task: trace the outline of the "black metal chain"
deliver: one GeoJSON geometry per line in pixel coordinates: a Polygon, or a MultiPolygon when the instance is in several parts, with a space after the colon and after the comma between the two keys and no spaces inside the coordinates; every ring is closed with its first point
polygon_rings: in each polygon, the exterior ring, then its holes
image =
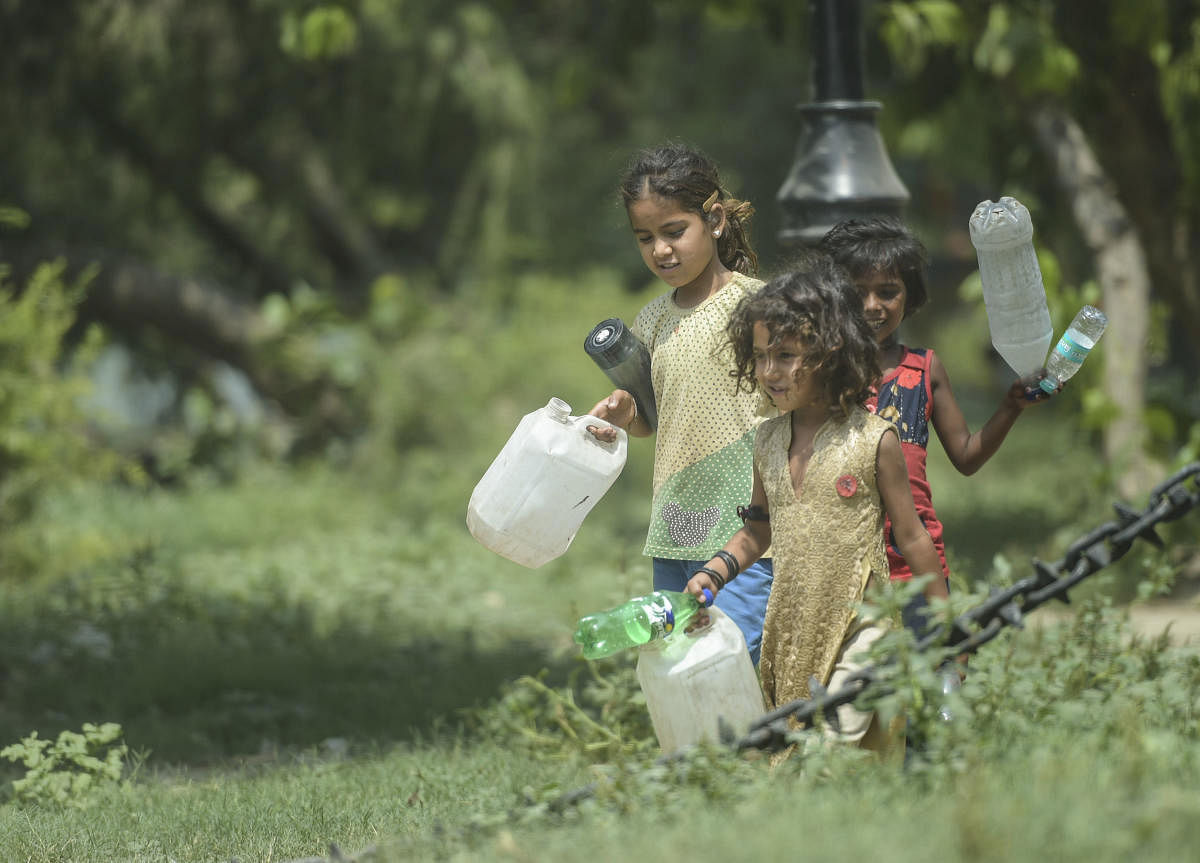
{"type": "MultiPolygon", "coordinates": [[[[1025,615],[1052,599],[1069,603],[1069,589],[1124,556],[1138,538],[1161,548],[1163,544],[1154,527],[1181,517],[1200,505],[1200,463],[1195,461],[1152,489],[1146,508],[1139,513],[1119,503],[1114,504],[1118,519],[1097,527],[1070,545],[1061,560],[1049,564],[1033,559],[1034,574],[990,595],[982,604],[958,616],[951,624],[939,624],[915,643],[919,653],[940,645],[952,649],[955,654],[970,654],[998,636],[1006,626],[1022,628],[1025,615]],[[1195,488],[1187,488],[1189,479],[1195,488]]],[[[810,682],[811,698],[792,701],[773,710],[751,723],[746,736],[732,743],[738,751],[754,748],[774,751],[790,745],[789,733],[797,727],[790,720],[802,726],[810,725],[819,713],[836,723],[836,708],[852,702],[873,686],[877,694],[888,694],[887,688],[878,683],[883,663],[865,668],[848,677],[836,692],[827,692],[814,680],[810,682]]]]}

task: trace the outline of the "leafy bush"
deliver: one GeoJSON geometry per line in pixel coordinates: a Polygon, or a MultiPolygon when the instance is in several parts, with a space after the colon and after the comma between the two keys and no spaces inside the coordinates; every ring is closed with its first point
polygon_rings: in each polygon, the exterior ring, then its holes
{"type": "Polygon", "coordinates": [[[14,798],[20,803],[30,805],[54,805],[87,807],[91,792],[99,788],[120,784],[128,747],[123,743],[115,743],[122,735],[121,725],[112,722],[99,725],[84,723],[82,733],[62,731],[55,741],[40,739],[36,730],[19,742],[0,749],[0,757],[23,764],[27,769],[25,777],[13,781],[14,798]]]}
{"type": "Polygon", "coordinates": [[[0,264],[0,538],[0,566],[26,563],[37,551],[28,551],[12,561],[14,551],[8,529],[27,520],[45,491],[80,477],[109,477],[119,468],[116,457],[102,451],[89,438],[79,403],[88,386],[83,370],[100,343],[100,331],[89,329],[80,345],[68,346],[67,337],[91,274],[86,271],[72,283],[63,282],[64,262],[40,264],[21,292],[8,282],[9,269],[0,264]]]}
{"type": "Polygon", "coordinates": [[[468,724],[489,738],[511,740],[513,744],[538,755],[555,758],[577,755],[592,761],[616,760],[654,752],[657,745],[644,698],[637,684],[634,667],[627,657],[615,657],[604,661],[582,663],[573,670],[565,687],[555,688],[546,683],[546,669],[534,676],[523,676],[506,687],[503,695],[495,704],[467,712],[468,724]]]}

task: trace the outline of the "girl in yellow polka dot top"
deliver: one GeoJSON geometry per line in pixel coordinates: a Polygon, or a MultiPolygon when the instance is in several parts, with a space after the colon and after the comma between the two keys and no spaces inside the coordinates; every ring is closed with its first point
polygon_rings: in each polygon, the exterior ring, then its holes
{"type": "MultiPolygon", "coordinates": [[[[653,589],[681,591],[697,568],[708,562],[742,524],[736,511],[750,499],[754,431],[761,420],[758,397],[739,391],[732,376],[733,358],[724,334],[730,313],[742,298],[763,286],[754,276],[758,262],[749,240],[750,203],[733,198],[722,186],[716,165],[699,151],[677,143],[635,153],[620,184],[620,193],[644,263],[670,289],[645,305],[631,327],[650,352],[652,382],[658,413],[656,431],[638,416],[633,395],[618,388],[589,411],[639,438],[656,434],[651,517],[644,553],[653,559],[653,589]]],[[[766,557],[741,573],[732,559],[725,564],[728,585],[715,604],[740,626],[753,660],[757,664],[764,615],[771,585],[771,562],[766,557]]],[[[593,434],[602,439],[615,438],[615,430],[592,427],[593,434]]]]}

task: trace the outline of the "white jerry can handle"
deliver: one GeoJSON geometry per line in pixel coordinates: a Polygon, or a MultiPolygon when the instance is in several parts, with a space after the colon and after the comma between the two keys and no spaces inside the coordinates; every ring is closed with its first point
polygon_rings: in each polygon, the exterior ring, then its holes
{"type": "Polygon", "coordinates": [[[590,442],[610,450],[618,448],[627,434],[625,430],[606,420],[589,414],[575,418],[582,433],[590,442]],[[589,425],[612,428],[618,432],[615,440],[611,442],[602,441],[587,430],[589,425]]]}

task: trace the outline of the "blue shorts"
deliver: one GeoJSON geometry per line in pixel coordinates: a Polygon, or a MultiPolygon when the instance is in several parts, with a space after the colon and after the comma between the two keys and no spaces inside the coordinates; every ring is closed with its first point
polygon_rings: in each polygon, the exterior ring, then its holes
{"type": "MultiPolygon", "coordinates": [[[[719,591],[714,604],[738,625],[744,635],[752,661],[757,667],[761,646],[763,622],[772,584],[773,572],[771,559],[761,559],[742,572],[723,589],[719,591]]],[[[657,558],[653,559],[653,586],[655,590],[683,591],[692,574],[701,566],[707,565],[708,560],[696,561],[657,558]]]]}

